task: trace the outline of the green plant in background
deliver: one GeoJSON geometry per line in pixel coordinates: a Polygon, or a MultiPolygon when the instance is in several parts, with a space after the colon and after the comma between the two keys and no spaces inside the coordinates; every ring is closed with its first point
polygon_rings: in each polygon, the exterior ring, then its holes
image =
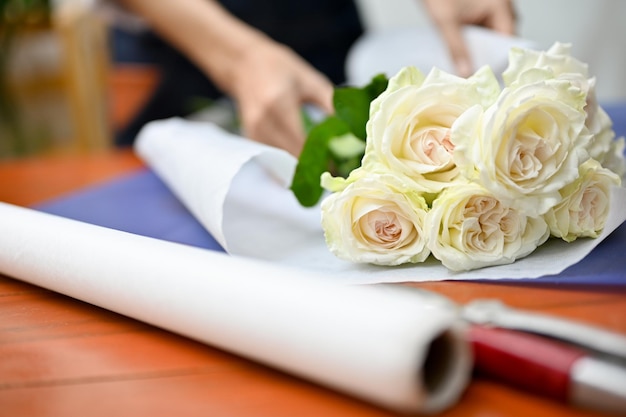
{"type": "Polygon", "coordinates": [[[50,26],[50,14],[51,9],[50,0],[0,0],[0,125],[4,130],[4,137],[0,139],[0,157],[5,153],[12,155],[19,155],[25,153],[27,149],[26,133],[22,124],[16,102],[10,85],[9,74],[9,62],[13,49],[16,37],[20,32],[50,26]]]}

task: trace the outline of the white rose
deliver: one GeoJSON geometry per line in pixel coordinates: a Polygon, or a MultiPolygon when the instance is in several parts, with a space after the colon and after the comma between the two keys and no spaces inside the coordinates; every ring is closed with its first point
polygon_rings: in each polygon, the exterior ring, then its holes
{"type": "Polygon", "coordinates": [[[586,96],[586,103],[585,110],[587,114],[586,125],[593,138],[589,142],[588,149],[591,157],[598,160],[600,153],[607,152],[610,145],[610,141],[614,136],[611,129],[612,123],[605,111],[599,106],[596,95],[596,78],[588,76],[588,65],[571,56],[571,45],[557,42],[548,51],[536,51],[518,48],[512,48],[509,54],[509,65],[503,73],[503,78],[505,85],[510,86],[526,82],[527,73],[542,71],[543,76],[547,79],[559,79],[568,81],[580,89],[586,96]]]}
{"type": "Polygon", "coordinates": [[[380,103],[385,100],[388,95],[401,88],[408,86],[418,87],[421,86],[425,79],[425,75],[417,68],[413,66],[407,66],[402,68],[392,77],[388,81],[386,89],[376,98],[370,103],[370,119],[372,114],[378,111],[380,107],[380,103]]]}
{"type": "Polygon", "coordinates": [[[588,158],[584,145],[590,137],[585,127],[584,94],[568,82],[560,80],[540,80],[534,83],[505,88],[497,102],[484,111],[478,106],[466,111],[452,127],[452,140],[456,145],[454,157],[463,174],[480,183],[497,197],[530,215],[541,215],[561,200],[559,190],[578,176],[578,165],[588,158]]]}
{"type": "Polygon", "coordinates": [[[586,91],[587,96],[585,110],[587,114],[586,125],[592,135],[596,136],[608,131],[614,136],[614,132],[612,130],[612,122],[610,118],[603,108],[599,105],[596,94],[596,78],[594,77],[587,80],[587,84],[582,84],[583,91],[586,91]]]}
{"type": "Polygon", "coordinates": [[[620,184],[620,178],[613,172],[601,166],[598,161],[590,159],[580,166],[578,179],[565,187],[560,191],[563,198],[561,202],[547,212],[544,217],[550,229],[552,236],[561,238],[569,243],[579,237],[598,237],[604,228],[609,213],[610,201],[610,192],[611,186],[620,184]]]}
{"type": "Polygon", "coordinates": [[[587,120],[588,128],[593,135],[592,139],[587,143],[586,148],[590,157],[600,162],[602,166],[609,169],[623,179],[626,174],[626,162],[624,154],[624,136],[615,140],[615,133],[612,127],[612,122],[609,116],[599,105],[594,116],[594,124],[589,125],[589,116],[587,120]]]}
{"type": "Polygon", "coordinates": [[[487,106],[494,102],[500,92],[500,88],[494,74],[488,67],[484,67],[467,80],[434,68],[423,81],[418,76],[410,75],[415,72],[406,68],[390,81],[390,87],[372,103],[370,118],[367,124],[367,143],[363,165],[376,164],[380,163],[395,172],[401,173],[413,179],[430,192],[437,193],[456,178],[458,173],[452,157],[454,145],[450,139],[450,127],[463,112],[474,105],[487,106]]]}
{"type": "Polygon", "coordinates": [[[588,65],[571,56],[571,45],[557,42],[547,51],[538,51],[516,47],[511,48],[509,52],[509,63],[502,76],[505,86],[509,86],[520,80],[526,71],[539,69],[548,70],[551,74],[551,78],[555,78],[561,76],[573,77],[578,76],[583,80],[588,80],[588,65]]]}
{"type": "Polygon", "coordinates": [[[388,173],[368,173],[351,182],[340,192],[332,194],[323,200],[321,205],[322,215],[322,225],[327,245],[331,252],[342,259],[354,262],[384,265],[395,265],[421,262],[428,257],[429,252],[423,230],[427,207],[426,203],[419,193],[411,188],[410,180],[388,173]]]}
{"type": "Polygon", "coordinates": [[[615,137],[615,133],[612,128],[612,122],[609,116],[601,107],[597,107],[596,112],[594,115],[594,123],[589,127],[589,116],[587,119],[586,125],[592,135],[593,135],[586,145],[586,148],[590,157],[601,162],[610,151],[615,137]]]}
{"type": "Polygon", "coordinates": [[[622,177],[626,174],[626,164],[623,153],[623,137],[615,142],[615,133],[612,128],[613,123],[606,111],[599,105],[596,94],[596,78],[588,76],[588,65],[571,56],[571,44],[565,44],[557,42],[549,50],[544,52],[512,48],[509,55],[509,66],[502,75],[506,85],[510,85],[523,83],[527,77],[527,72],[534,72],[536,77],[537,70],[542,70],[545,78],[555,78],[568,81],[580,89],[586,96],[585,111],[587,115],[585,124],[591,136],[586,145],[590,157],[599,161],[603,166],[612,170],[622,177]]]}
{"type": "Polygon", "coordinates": [[[531,253],[549,237],[548,227],[542,217],[528,217],[500,201],[478,184],[458,184],[443,191],[434,202],[431,210],[425,219],[429,229],[429,247],[433,255],[449,269],[455,271],[469,270],[483,267],[510,263],[531,253]]]}

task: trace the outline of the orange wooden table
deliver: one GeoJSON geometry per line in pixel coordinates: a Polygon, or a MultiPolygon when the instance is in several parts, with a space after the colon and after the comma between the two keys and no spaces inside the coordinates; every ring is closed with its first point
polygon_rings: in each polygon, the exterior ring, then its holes
{"type": "MultiPolygon", "coordinates": [[[[230,354],[79,301],[0,275],[0,417],[59,416],[65,417],[80,416],[134,417],[141,416],[252,416],[256,417],[303,416],[391,416],[389,412],[230,354]]],[[[551,287],[528,284],[502,283],[437,282],[410,284],[438,292],[462,303],[478,298],[498,298],[510,305],[594,323],[626,335],[626,292],[607,288],[551,287]]],[[[139,169],[144,166],[129,150],[118,150],[96,155],[43,157],[0,163],[0,201],[27,206],[139,169]]],[[[476,377],[458,403],[442,416],[592,416],[601,414],[574,408],[476,377]]]]}

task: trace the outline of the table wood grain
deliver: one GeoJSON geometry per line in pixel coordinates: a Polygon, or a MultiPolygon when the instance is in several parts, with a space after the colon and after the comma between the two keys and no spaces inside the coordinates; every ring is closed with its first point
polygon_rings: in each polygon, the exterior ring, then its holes
{"type": "MultiPolygon", "coordinates": [[[[353,416],[366,417],[395,415],[388,411],[211,347],[77,300],[0,275],[0,417],[81,416],[133,417],[142,416],[252,416],[256,417],[305,416],[353,416]]],[[[626,295],[624,291],[606,287],[554,286],[512,282],[482,283],[452,281],[407,284],[441,293],[462,304],[478,298],[498,298],[512,306],[576,319],[626,334],[626,295]]],[[[40,203],[144,168],[143,163],[127,148],[98,154],[37,157],[0,163],[0,200],[24,206],[40,203]]],[[[457,404],[441,416],[551,416],[598,416],[602,415],[555,402],[476,376],[457,404]]]]}

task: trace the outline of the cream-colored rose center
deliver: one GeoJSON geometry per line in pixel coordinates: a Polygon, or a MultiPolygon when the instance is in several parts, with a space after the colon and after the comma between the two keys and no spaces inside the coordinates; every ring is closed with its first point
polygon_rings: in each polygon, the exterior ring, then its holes
{"type": "Polygon", "coordinates": [[[514,182],[521,185],[534,183],[536,181],[540,181],[556,169],[559,150],[562,144],[558,139],[560,133],[553,117],[548,112],[539,110],[528,115],[515,132],[515,139],[509,153],[509,175],[514,182]]]}
{"type": "Polygon", "coordinates": [[[542,146],[542,139],[533,131],[522,131],[518,133],[517,140],[512,148],[511,156],[510,173],[511,178],[517,183],[530,180],[537,177],[538,173],[542,167],[541,159],[537,156],[543,152],[537,152],[542,146]]]}
{"type": "Polygon", "coordinates": [[[573,220],[574,218],[581,229],[588,230],[596,230],[599,226],[596,224],[603,215],[606,210],[606,204],[607,198],[595,187],[587,187],[583,192],[579,207],[572,207],[570,210],[570,215],[573,220]]]}
{"type": "Polygon", "coordinates": [[[398,247],[415,235],[416,231],[412,223],[407,219],[392,211],[382,210],[373,210],[361,217],[358,222],[359,228],[362,233],[363,238],[371,244],[388,249],[398,247]]]}
{"type": "Polygon", "coordinates": [[[454,149],[454,145],[450,139],[450,129],[443,127],[434,127],[422,129],[418,129],[412,132],[410,142],[410,152],[414,155],[416,161],[429,165],[440,167],[446,167],[452,163],[452,153],[454,149]]]}
{"type": "Polygon", "coordinates": [[[378,219],[374,220],[374,224],[370,226],[372,226],[375,232],[375,234],[381,241],[386,242],[396,242],[401,234],[401,229],[397,221],[397,217],[393,214],[388,216],[389,218],[382,219],[378,219]]]}
{"type": "Polygon", "coordinates": [[[486,196],[474,196],[468,200],[463,214],[462,235],[465,235],[464,241],[465,245],[472,250],[484,253],[499,253],[505,241],[509,241],[516,232],[515,220],[509,215],[510,210],[502,205],[499,201],[494,198],[486,196]]]}

